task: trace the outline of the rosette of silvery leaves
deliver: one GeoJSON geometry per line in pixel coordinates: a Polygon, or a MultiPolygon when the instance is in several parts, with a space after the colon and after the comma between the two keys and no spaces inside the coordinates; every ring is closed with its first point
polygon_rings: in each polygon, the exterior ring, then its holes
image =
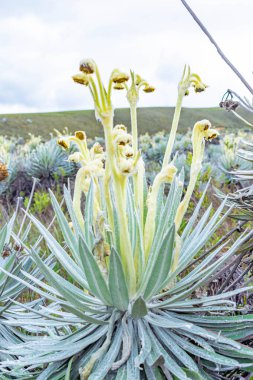
{"type": "MultiPolygon", "coordinates": [[[[189,184],[184,192],[184,172],[176,174],[176,169],[170,159],[174,138],[172,133],[168,143],[163,167],[148,192],[135,138],[136,126],[134,97],[142,87],[149,88],[145,80],[131,72],[132,85],[127,87],[128,76],[118,71],[113,71],[107,91],[102,84],[96,63],[90,60],[81,63],[82,72],[75,80],[90,88],[95,104],[96,112],[104,127],[107,142],[106,161],[110,166],[103,167],[102,151],[93,147],[88,152],[85,134],[79,130],[74,136],[60,140],[60,145],[67,149],[70,141],[74,141],[80,148],[80,154],[71,157],[82,165],[77,175],[73,200],[70,190],[65,188],[64,197],[67,213],[62,208],[51,192],[51,198],[58,225],[63,237],[62,242],[31,214],[30,219],[43,237],[49,252],[49,258],[57,260],[58,266],[54,269],[49,265],[47,256],[26,242],[22,245],[25,253],[31,257],[36,268],[45,280],[38,277],[37,273],[22,272],[28,280],[20,280],[17,275],[9,273],[10,277],[26,285],[47,301],[37,308],[24,305],[12,323],[39,332],[28,341],[8,345],[4,352],[13,357],[1,363],[2,372],[7,368],[26,370],[31,379],[65,380],[142,379],[217,379],[222,372],[240,368],[246,371],[252,371],[253,350],[239,342],[252,334],[252,315],[243,315],[231,299],[236,294],[251,291],[251,286],[215,295],[204,294],[198,297],[196,291],[209,283],[253,233],[246,231],[233,242],[220,244],[205,258],[192,266],[194,259],[204,252],[206,245],[225,220],[230,211],[224,213],[225,200],[214,213],[211,206],[201,214],[201,207],[205,196],[204,192],[193,213],[182,223],[203,159],[205,139],[215,138],[216,133],[205,119],[195,124],[192,137],[193,149],[193,159],[189,184]],[[109,94],[113,83],[120,89],[126,90],[130,102],[132,122],[133,154],[128,157],[124,154],[131,151],[131,139],[125,128],[114,128],[109,94]],[[85,210],[83,214],[81,198],[85,193],[85,210]],[[98,82],[97,88],[94,82],[94,75],[98,82]],[[108,180],[103,187],[103,178],[108,180]]],[[[198,76],[186,69],[178,88],[179,95],[172,130],[175,135],[183,98],[192,84],[198,93],[206,88],[198,76]]]]}

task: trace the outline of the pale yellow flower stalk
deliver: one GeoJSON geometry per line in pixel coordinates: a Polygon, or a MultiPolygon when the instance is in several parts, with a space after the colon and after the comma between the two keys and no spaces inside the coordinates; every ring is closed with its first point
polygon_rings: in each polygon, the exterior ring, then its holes
{"type": "MultiPolygon", "coordinates": [[[[80,70],[88,76],[89,82],[88,86],[93,97],[96,114],[96,116],[101,122],[104,128],[106,149],[106,159],[105,170],[104,187],[106,206],[108,214],[108,218],[112,229],[112,201],[110,197],[110,183],[113,182],[116,203],[116,207],[121,225],[120,228],[120,252],[124,269],[129,287],[129,291],[132,296],[135,292],[136,280],[133,255],[131,253],[131,245],[128,227],[126,208],[126,193],[127,173],[121,172],[123,161],[117,162],[116,145],[115,147],[113,132],[113,110],[111,100],[111,91],[113,84],[125,83],[128,79],[128,75],[117,70],[113,71],[110,78],[107,92],[106,92],[100,76],[98,68],[95,62],[90,60],[83,60],[80,65],[80,70]],[[92,77],[95,76],[96,81],[92,77]]],[[[128,171],[131,172],[130,166],[128,171]]]]}
{"type": "MultiPolygon", "coordinates": [[[[217,137],[218,133],[216,130],[211,128],[211,123],[207,120],[203,120],[198,122],[194,125],[192,137],[193,153],[191,166],[190,173],[190,178],[188,186],[185,195],[178,208],[175,219],[176,232],[178,232],[186,212],[188,208],[191,197],[195,188],[198,177],[202,166],[203,156],[204,156],[205,140],[210,140],[217,137]]],[[[181,243],[180,238],[177,234],[176,241],[176,245],[173,266],[173,270],[175,270],[177,266],[179,258],[180,253],[180,249],[181,243]]]]}
{"type": "MultiPolygon", "coordinates": [[[[129,88],[126,84],[125,86],[127,90],[127,98],[130,108],[131,123],[133,140],[133,147],[135,158],[138,154],[138,138],[137,115],[137,107],[139,100],[139,92],[142,87],[144,92],[152,92],[156,89],[138,75],[136,75],[131,70],[131,85],[129,88]]],[[[143,230],[144,226],[143,225],[143,191],[144,173],[145,169],[143,159],[138,164],[136,168],[136,172],[133,177],[134,187],[135,204],[136,208],[140,211],[141,221],[141,229],[143,230]]]]}
{"type": "Polygon", "coordinates": [[[104,170],[102,166],[101,160],[93,160],[86,164],[78,170],[76,177],[74,192],[73,201],[73,207],[76,214],[81,227],[84,227],[84,221],[81,210],[81,198],[83,193],[87,195],[89,188],[91,179],[93,179],[95,187],[95,192],[93,210],[94,208],[93,215],[94,220],[96,220],[97,216],[101,209],[101,204],[98,181],[97,178],[104,175],[104,170]]]}
{"type": "Polygon", "coordinates": [[[173,118],[172,125],[169,138],[164,157],[163,162],[163,168],[170,162],[173,148],[177,131],[179,121],[182,107],[183,97],[189,95],[189,89],[191,86],[194,87],[195,92],[201,92],[205,90],[207,86],[203,83],[200,77],[197,74],[193,73],[192,74],[189,66],[185,66],[181,80],[178,86],[178,96],[175,110],[173,118]]]}
{"type": "Polygon", "coordinates": [[[97,178],[104,175],[103,162],[104,156],[102,148],[99,144],[94,144],[90,151],[87,146],[87,141],[85,132],[81,131],[76,131],[73,136],[69,136],[59,137],[58,144],[62,146],[64,149],[68,149],[70,146],[70,142],[74,142],[78,146],[79,151],[74,153],[69,156],[68,160],[76,163],[80,163],[82,167],[78,171],[76,177],[74,192],[73,203],[73,207],[80,225],[82,228],[84,225],[84,220],[82,215],[81,206],[81,198],[83,193],[87,195],[90,183],[91,178],[93,178],[95,186],[94,206],[93,208],[94,210],[93,217],[95,221],[101,208],[101,201],[97,178]]]}
{"type": "Polygon", "coordinates": [[[152,244],[154,236],[155,230],[155,221],[157,206],[157,200],[158,194],[161,184],[166,183],[172,183],[172,182],[177,171],[176,167],[172,164],[169,164],[160,171],[156,176],[153,183],[152,187],[149,192],[147,201],[148,211],[145,224],[144,237],[144,241],[145,257],[146,261],[147,261],[152,244]]]}

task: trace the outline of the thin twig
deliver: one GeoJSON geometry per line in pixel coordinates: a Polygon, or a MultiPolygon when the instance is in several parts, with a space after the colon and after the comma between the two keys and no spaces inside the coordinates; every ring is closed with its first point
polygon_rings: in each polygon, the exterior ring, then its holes
{"type": "Polygon", "coordinates": [[[209,253],[213,251],[229,238],[229,237],[237,231],[240,231],[243,226],[243,225],[247,223],[247,221],[243,221],[245,222],[239,222],[236,227],[235,227],[231,230],[225,235],[213,246],[199,257],[192,261],[192,262],[187,269],[206,257],[209,253]]]}
{"type": "Polygon", "coordinates": [[[217,50],[217,51],[221,57],[232,70],[237,76],[253,96],[253,89],[247,81],[234,65],[232,64],[222,51],[214,39],[200,20],[190,7],[185,0],[181,0],[182,3],[202,30],[208,38],[213,45],[214,45],[217,50]]]}
{"type": "Polygon", "coordinates": [[[216,294],[221,294],[222,292],[226,287],[229,283],[229,282],[232,278],[235,272],[239,266],[244,255],[244,253],[240,254],[238,258],[236,258],[234,267],[232,268],[231,272],[225,281],[219,289],[216,294]]]}
{"type": "Polygon", "coordinates": [[[236,278],[234,282],[227,287],[225,291],[227,292],[229,290],[235,286],[246,274],[250,271],[253,266],[253,261],[241,274],[238,278],[236,278]]]}

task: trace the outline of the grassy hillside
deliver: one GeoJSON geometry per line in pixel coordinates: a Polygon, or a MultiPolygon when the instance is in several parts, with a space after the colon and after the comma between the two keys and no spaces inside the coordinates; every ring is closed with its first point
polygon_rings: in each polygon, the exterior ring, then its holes
{"type": "MultiPolygon", "coordinates": [[[[102,135],[102,130],[101,126],[95,119],[93,110],[85,111],[72,111],[43,113],[21,114],[10,114],[0,115],[0,135],[13,136],[21,136],[26,138],[30,132],[35,135],[40,135],[46,139],[53,130],[57,129],[61,131],[66,127],[71,131],[80,130],[85,130],[87,134],[90,138],[102,135]]],[[[216,127],[229,129],[229,131],[244,127],[242,123],[231,113],[219,108],[183,108],[179,129],[180,133],[192,127],[197,120],[205,119],[209,119],[216,127]]],[[[151,107],[149,108],[142,108],[138,109],[138,121],[140,134],[148,133],[152,134],[158,131],[164,130],[168,131],[171,125],[174,109],[173,107],[151,107]]],[[[115,112],[115,123],[122,123],[128,126],[130,125],[129,109],[117,109],[115,112]]],[[[243,110],[240,110],[241,115],[244,116],[243,110]]]]}

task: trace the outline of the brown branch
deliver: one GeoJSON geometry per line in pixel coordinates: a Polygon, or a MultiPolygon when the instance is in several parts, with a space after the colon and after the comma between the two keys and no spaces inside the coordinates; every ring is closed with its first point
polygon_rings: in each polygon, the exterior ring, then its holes
{"type": "Polygon", "coordinates": [[[237,76],[253,96],[253,89],[250,85],[238,70],[229,60],[222,51],[214,39],[200,20],[190,7],[185,0],[181,0],[182,3],[202,30],[208,38],[213,45],[214,45],[217,50],[217,51],[221,57],[232,70],[237,76]]]}

